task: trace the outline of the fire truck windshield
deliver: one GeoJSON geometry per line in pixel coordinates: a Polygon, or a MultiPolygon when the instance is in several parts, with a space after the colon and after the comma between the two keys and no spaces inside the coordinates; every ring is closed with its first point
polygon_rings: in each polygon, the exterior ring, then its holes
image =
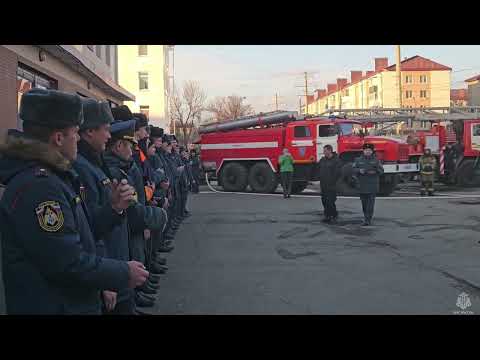
{"type": "Polygon", "coordinates": [[[352,123],[341,123],[339,124],[342,135],[360,135],[362,132],[362,128],[360,124],[352,123]]]}

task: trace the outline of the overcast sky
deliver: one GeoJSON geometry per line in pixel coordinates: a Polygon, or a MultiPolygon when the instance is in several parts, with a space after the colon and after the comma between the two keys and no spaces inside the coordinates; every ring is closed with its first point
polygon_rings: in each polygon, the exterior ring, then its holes
{"type": "MultiPolygon", "coordinates": [[[[187,80],[197,80],[206,91],[209,99],[219,96],[238,95],[245,96],[247,102],[254,106],[255,112],[274,110],[274,94],[278,92],[280,108],[298,110],[298,95],[303,94],[303,71],[309,72],[309,90],[310,94],[316,88],[325,88],[327,83],[335,83],[337,77],[347,77],[350,81],[350,70],[374,70],[374,57],[388,57],[391,65],[395,60],[395,45],[363,45],[318,45],[314,46],[278,45],[207,46],[197,45],[193,46],[179,45],[175,47],[175,81],[177,87],[187,80]]],[[[420,55],[452,68],[452,88],[465,88],[464,80],[480,73],[480,46],[436,45],[401,45],[401,58],[420,55]]]]}

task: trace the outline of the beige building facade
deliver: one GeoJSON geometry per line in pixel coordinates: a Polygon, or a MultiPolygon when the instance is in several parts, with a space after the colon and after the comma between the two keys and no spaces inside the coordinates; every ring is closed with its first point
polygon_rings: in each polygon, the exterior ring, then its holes
{"type": "Polygon", "coordinates": [[[475,106],[480,106],[480,75],[478,75],[473,77],[466,80],[464,81],[467,83],[468,89],[467,91],[468,95],[468,105],[475,106]]]}
{"type": "Polygon", "coordinates": [[[134,112],[141,112],[147,115],[151,124],[168,130],[170,125],[169,116],[169,100],[171,85],[171,78],[170,55],[173,47],[167,45],[118,45],[118,80],[120,85],[135,95],[135,101],[130,101],[125,103],[134,112]]]}
{"type": "MultiPolygon", "coordinates": [[[[361,71],[351,71],[351,79],[338,78],[335,83],[328,84],[326,89],[318,89],[310,99],[307,110],[309,114],[318,114],[331,110],[378,108],[392,108],[400,106],[400,100],[396,70],[396,65],[388,65],[388,58],[376,58],[374,70],[365,72],[361,71]]],[[[415,56],[401,61],[401,78],[402,94],[401,103],[402,107],[448,107],[450,103],[450,86],[451,68],[419,56],[415,56]]]]}

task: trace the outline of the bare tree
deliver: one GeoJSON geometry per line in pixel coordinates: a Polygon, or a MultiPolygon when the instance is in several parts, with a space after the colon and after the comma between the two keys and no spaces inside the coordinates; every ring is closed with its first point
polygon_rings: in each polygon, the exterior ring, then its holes
{"type": "Polygon", "coordinates": [[[199,83],[195,81],[186,81],[180,95],[176,90],[170,100],[170,118],[171,122],[175,122],[176,128],[182,131],[182,136],[180,138],[181,142],[186,146],[191,142],[191,138],[198,123],[202,113],[205,108],[206,95],[205,91],[201,88],[199,83]]]}
{"type": "Polygon", "coordinates": [[[245,98],[237,95],[233,95],[226,97],[218,97],[211,101],[207,107],[206,110],[213,113],[214,116],[218,122],[223,122],[229,120],[233,120],[243,116],[249,115],[253,114],[253,110],[252,106],[243,102],[245,98]]]}

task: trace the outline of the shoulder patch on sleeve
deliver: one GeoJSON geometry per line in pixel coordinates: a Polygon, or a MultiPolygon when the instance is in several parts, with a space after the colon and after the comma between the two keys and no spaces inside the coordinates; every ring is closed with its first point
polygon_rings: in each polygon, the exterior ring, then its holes
{"type": "Polygon", "coordinates": [[[48,173],[46,169],[44,168],[37,168],[35,171],[35,176],[38,177],[48,177],[48,173]]]}
{"type": "Polygon", "coordinates": [[[64,217],[60,205],[57,201],[47,201],[39,204],[35,209],[37,217],[39,222],[39,226],[44,230],[48,232],[57,232],[63,227],[64,223],[64,217]]]}

